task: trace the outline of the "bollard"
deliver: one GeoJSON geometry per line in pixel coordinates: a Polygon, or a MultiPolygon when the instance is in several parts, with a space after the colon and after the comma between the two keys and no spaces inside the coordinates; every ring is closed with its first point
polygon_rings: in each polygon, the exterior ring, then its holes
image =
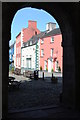
{"type": "Polygon", "coordinates": [[[37,77],[37,81],[38,79],[38,69],[37,72],[37,76],[36,74],[37,77]]]}
{"type": "Polygon", "coordinates": [[[44,79],[44,71],[43,73],[43,81],[44,79]]]}
{"type": "Polygon", "coordinates": [[[53,72],[52,74],[52,79],[53,77],[53,72]]]}
{"type": "Polygon", "coordinates": [[[35,78],[35,70],[34,72],[34,80],[35,78]]]}
{"type": "Polygon", "coordinates": [[[38,80],[38,71],[36,69],[34,72],[34,79],[37,80],[38,80]]]}

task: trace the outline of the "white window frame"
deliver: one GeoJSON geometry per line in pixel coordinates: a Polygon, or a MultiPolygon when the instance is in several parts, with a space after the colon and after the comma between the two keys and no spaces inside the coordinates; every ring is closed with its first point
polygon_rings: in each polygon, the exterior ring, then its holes
{"type": "Polygon", "coordinates": [[[54,41],[54,37],[51,37],[51,43],[55,42],[54,41]]]}
{"type": "Polygon", "coordinates": [[[41,44],[45,43],[44,42],[44,39],[41,39],[41,44]]]}
{"type": "Polygon", "coordinates": [[[28,46],[28,43],[25,45],[28,46]]]}
{"type": "Polygon", "coordinates": [[[43,58],[44,54],[44,49],[41,49],[41,55],[43,58]]]}
{"type": "Polygon", "coordinates": [[[30,45],[32,45],[32,41],[30,41],[30,45]]]}
{"type": "Polygon", "coordinates": [[[53,57],[53,54],[54,50],[55,49],[51,48],[51,57],[53,57]]]}
{"type": "Polygon", "coordinates": [[[23,61],[23,68],[24,66],[24,59],[23,61]]]}

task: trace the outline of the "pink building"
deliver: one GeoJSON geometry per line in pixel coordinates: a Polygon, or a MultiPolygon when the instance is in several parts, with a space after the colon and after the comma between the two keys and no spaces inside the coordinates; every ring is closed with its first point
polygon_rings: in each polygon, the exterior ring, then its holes
{"type": "Polygon", "coordinates": [[[29,20],[28,23],[28,27],[27,28],[23,28],[20,33],[16,36],[16,68],[21,69],[21,49],[23,42],[27,42],[31,37],[40,33],[39,29],[37,27],[37,23],[38,22],[34,21],[29,20]]]}
{"type": "Polygon", "coordinates": [[[58,72],[59,68],[61,69],[61,73],[62,71],[62,64],[63,58],[62,60],[63,54],[63,52],[61,44],[62,42],[62,36],[59,28],[55,28],[57,29],[54,29],[44,35],[40,40],[40,67],[42,67],[42,70],[48,70],[48,72],[51,72],[53,70],[57,72],[58,72]]]}
{"type": "MultiPolygon", "coordinates": [[[[40,32],[37,28],[37,23],[38,22],[34,21],[29,20],[28,23],[28,28],[23,28],[19,34],[17,35],[16,40],[16,68],[20,69],[21,71],[21,62],[22,56],[21,49],[24,45],[22,44],[25,43],[30,40],[30,39],[39,43],[38,46],[39,44],[39,55],[38,57],[36,51],[35,54],[35,67],[36,69],[36,64],[38,64],[39,62],[38,68],[39,70],[41,66],[42,68],[42,70],[48,70],[48,72],[51,72],[53,70],[57,72],[59,71],[60,68],[61,72],[62,72],[63,53],[62,47],[61,45],[62,41],[62,37],[61,32],[59,28],[56,28],[56,23],[47,23],[46,27],[46,31],[40,33],[40,32]],[[37,38],[37,42],[36,40],[37,38]],[[38,58],[40,59],[37,59],[38,58]]],[[[37,44],[36,42],[35,46],[37,44]]],[[[26,54],[26,51],[25,52],[26,54]]]]}

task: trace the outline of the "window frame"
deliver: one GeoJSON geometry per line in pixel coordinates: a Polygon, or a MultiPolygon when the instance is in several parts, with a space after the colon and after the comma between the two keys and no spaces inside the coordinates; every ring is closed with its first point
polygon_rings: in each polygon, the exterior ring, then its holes
{"type": "Polygon", "coordinates": [[[54,48],[51,48],[51,57],[53,57],[54,48]],[[53,52],[52,53],[52,51],[53,51],[53,52]]]}
{"type": "Polygon", "coordinates": [[[41,44],[44,44],[44,39],[41,39],[41,44]]]}
{"type": "Polygon", "coordinates": [[[41,57],[45,56],[44,55],[44,49],[41,49],[41,57]]]}
{"type": "Polygon", "coordinates": [[[51,43],[54,43],[54,37],[51,37],[51,43]],[[53,40],[52,41],[52,39],[53,39],[53,40]]]}

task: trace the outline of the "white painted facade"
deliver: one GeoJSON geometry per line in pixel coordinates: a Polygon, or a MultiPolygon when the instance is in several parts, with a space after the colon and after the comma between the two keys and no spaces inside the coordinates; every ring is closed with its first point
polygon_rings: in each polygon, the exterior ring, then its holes
{"type": "MultiPolygon", "coordinates": [[[[21,71],[22,75],[23,73],[26,69],[35,70],[36,70],[36,63],[37,65],[36,60],[36,43],[35,45],[27,46],[22,48],[21,51],[21,71]]],[[[38,46],[38,55],[37,60],[38,58],[38,63],[39,67],[38,65],[38,71],[40,68],[40,41],[39,39],[37,44],[38,46]]]]}
{"type": "Polygon", "coordinates": [[[36,46],[34,45],[30,46],[29,46],[22,48],[21,53],[21,57],[22,55],[21,60],[21,68],[22,74],[25,69],[35,69],[35,52],[36,46]]]}

